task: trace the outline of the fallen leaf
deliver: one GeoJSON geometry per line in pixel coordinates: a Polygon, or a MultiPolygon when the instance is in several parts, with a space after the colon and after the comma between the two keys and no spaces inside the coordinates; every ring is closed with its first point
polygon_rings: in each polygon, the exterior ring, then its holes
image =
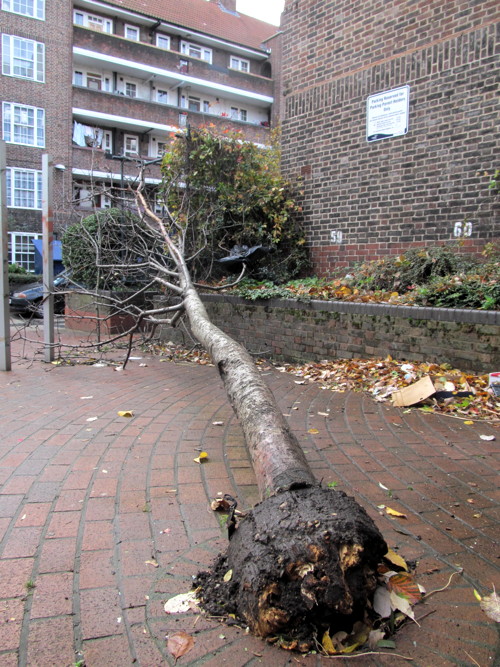
{"type": "Polygon", "coordinates": [[[474,595],[479,602],[483,599],[482,598],[480,594],[479,594],[477,590],[474,589],[474,595]]]}
{"type": "Polygon", "coordinates": [[[117,415],[121,417],[125,417],[129,418],[133,417],[133,412],[131,411],[118,411],[117,415]]]}
{"type": "Polygon", "coordinates": [[[321,643],[324,650],[328,655],[332,655],[336,653],[338,651],[336,651],[333,643],[328,631],[326,631],[323,636],[322,641],[321,643]]]}
{"type": "Polygon", "coordinates": [[[314,428],[312,428],[308,430],[308,433],[311,434],[318,434],[319,432],[319,430],[314,428]]]}
{"type": "Polygon", "coordinates": [[[229,582],[232,578],[233,573],[232,569],[231,569],[227,571],[224,576],[223,579],[224,582],[229,582]]]}
{"type": "Polygon", "coordinates": [[[480,435],[480,439],[484,440],[485,441],[493,441],[496,439],[494,435],[480,435]]]}
{"type": "Polygon", "coordinates": [[[392,590],[390,593],[390,598],[391,606],[393,610],[398,610],[413,620],[415,620],[414,613],[411,607],[410,603],[407,599],[402,597],[392,590]]]}
{"type": "Polygon", "coordinates": [[[373,651],[376,647],[377,649],[378,642],[384,639],[385,633],[384,631],[380,630],[372,630],[369,635],[368,642],[369,648],[373,651]]]}
{"type": "Polygon", "coordinates": [[[318,412],[317,414],[320,416],[324,416],[326,417],[330,416],[329,413],[323,412],[318,412]]]}
{"type": "Polygon", "coordinates": [[[473,425],[474,423],[475,422],[471,420],[467,420],[463,422],[466,425],[473,425]]]}
{"type": "Polygon", "coordinates": [[[86,419],[87,422],[92,422],[98,419],[98,417],[91,417],[86,419]]]}
{"type": "Polygon", "coordinates": [[[480,607],[489,618],[497,622],[500,622],[500,599],[495,590],[488,596],[484,596],[480,602],[480,607]]]}
{"type": "Polygon", "coordinates": [[[153,567],[158,568],[159,566],[158,562],[156,560],[152,559],[153,560],[149,560],[145,561],[145,564],[151,564],[153,567]]]}
{"type": "Polygon", "coordinates": [[[295,381],[294,380],[295,384],[299,385],[303,385],[305,384],[305,380],[301,380],[303,381],[295,381]]]}
{"type": "Polygon", "coordinates": [[[93,398],[93,396],[82,396],[81,398],[80,396],[81,400],[89,400],[93,398]]]}
{"type": "Polygon", "coordinates": [[[406,515],[395,510],[391,508],[386,506],[385,509],[386,513],[391,516],[407,519],[407,517],[406,515]]]}
{"type": "Polygon", "coordinates": [[[380,482],[378,484],[380,488],[387,491],[389,490],[388,487],[387,487],[380,482]]]}
{"type": "Polygon", "coordinates": [[[403,597],[411,603],[414,604],[421,600],[422,595],[420,590],[412,575],[405,573],[398,573],[388,579],[387,586],[390,592],[395,592],[398,596],[403,597]]]}
{"type": "Polygon", "coordinates": [[[387,560],[394,565],[408,571],[408,567],[404,559],[396,553],[390,548],[385,556],[384,554],[384,559],[387,560]]]}
{"type": "Polygon", "coordinates": [[[208,453],[203,451],[201,452],[200,452],[199,456],[193,459],[196,462],[201,464],[203,462],[207,460],[208,460],[208,453]]]}
{"type": "Polygon", "coordinates": [[[176,662],[179,657],[183,656],[194,647],[194,640],[192,636],[183,631],[179,631],[168,636],[167,645],[168,650],[175,659],[176,662]]]}
{"type": "Polygon", "coordinates": [[[390,593],[385,586],[378,586],[375,592],[373,602],[373,607],[376,613],[382,618],[386,618],[390,617],[392,610],[391,602],[390,597],[390,593]]]}
{"type": "Polygon", "coordinates": [[[192,610],[195,611],[198,609],[198,602],[196,596],[197,591],[192,591],[183,594],[179,594],[169,599],[164,605],[164,609],[167,614],[185,613],[192,610]]]}
{"type": "Polygon", "coordinates": [[[222,421],[216,421],[212,422],[212,426],[213,425],[219,426],[224,425],[224,422],[222,421]]]}

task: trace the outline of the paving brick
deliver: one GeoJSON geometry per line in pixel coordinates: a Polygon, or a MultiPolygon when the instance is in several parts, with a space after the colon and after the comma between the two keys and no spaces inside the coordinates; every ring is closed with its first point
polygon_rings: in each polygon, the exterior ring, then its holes
{"type": "Polygon", "coordinates": [[[58,573],[56,574],[44,574],[36,577],[31,610],[31,618],[43,618],[68,614],[71,614],[73,599],[73,577],[72,573],[58,573]]]}
{"type": "Polygon", "coordinates": [[[113,588],[97,588],[90,590],[82,590],[80,594],[80,608],[82,631],[82,635],[83,639],[92,639],[123,634],[123,623],[122,612],[119,599],[118,591],[113,588]]]}
{"type": "MultiPolygon", "coordinates": [[[[153,667],[174,663],[166,653],[165,634],[178,628],[192,631],[197,646],[182,664],[283,666],[290,662],[315,667],[323,663],[315,656],[290,655],[232,628],[192,614],[179,619],[167,618],[162,607],[167,598],[190,589],[193,576],[207,567],[227,543],[217,515],[209,507],[209,500],[220,492],[237,496],[240,509],[258,502],[258,492],[238,423],[233,417],[213,368],[175,364],[167,367],[152,357],[146,371],[133,367],[124,375],[114,373],[105,387],[93,367],[55,367],[49,375],[37,362],[22,372],[43,380],[44,393],[36,380],[23,387],[33,406],[33,419],[16,427],[30,434],[21,442],[9,435],[8,448],[0,442],[0,463],[11,460],[11,468],[0,467],[0,540],[0,608],[16,621],[0,624],[0,664],[17,664],[17,649],[21,651],[20,664],[47,665],[74,664],[73,609],[76,629],[81,628],[86,662],[89,666],[141,664],[153,667]],[[86,418],[94,413],[96,405],[82,409],[81,395],[93,395],[105,408],[90,432],[86,418]],[[58,392],[62,385],[65,392],[64,404],[44,415],[43,394],[58,392]],[[115,417],[124,404],[133,405],[142,426],[115,417]],[[209,452],[210,461],[202,466],[192,462],[201,445],[209,452]],[[20,647],[20,621],[31,605],[32,616],[25,618],[26,640],[20,647]],[[40,501],[27,503],[26,494],[35,484],[40,501]],[[24,604],[26,582],[33,578],[36,586],[24,604]],[[212,426],[211,421],[224,420],[224,429],[212,426]]],[[[418,560],[418,580],[428,591],[445,586],[455,567],[464,567],[464,574],[416,611],[418,615],[434,608],[438,611],[417,626],[406,626],[397,637],[398,652],[411,656],[416,667],[465,664],[463,645],[479,665],[488,664],[495,631],[470,592],[475,588],[485,594],[496,580],[498,564],[494,542],[500,518],[493,461],[498,442],[488,443],[487,459],[470,459],[470,432],[457,421],[378,406],[362,395],[329,393],[312,384],[296,386],[292,377],[268,371],[266,375],[304,446],[317,476],[356,497],[382,530],[389,544],[408,560],[418,560]],[[391,519],[376,507],[382,503],[403,511],[408,519],[391,519]],[[333,417],[320,420],[316,413],[329,409],[333,417]],[[312,424],[321,430],[315,439],[307,433],[312,424]],[[378,486],[379,481],[392,490],[390,495],[378,486]],[[442,447],[444,441],[454,441],[454,447],[442,447]]],[[[20,399],[7,395],[6,409],[14,416],[20,399]]],[[[373,664],[389,667],[396,659],[381,655],[373,664]]]]}

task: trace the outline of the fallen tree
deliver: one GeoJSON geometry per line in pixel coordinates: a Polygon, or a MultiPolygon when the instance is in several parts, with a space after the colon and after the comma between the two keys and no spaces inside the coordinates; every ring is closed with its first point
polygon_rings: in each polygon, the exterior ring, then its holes
{"type": "MultiPolygon", "coordinates": [[[[211,322],[200,298],[191,271],[206,250],[217,216],[208,217],[205,225],[198,217],[203,197],[213,198],[213,189],[201,190],[196,186],[195,206],[189,196],[193,186],[190,177],[190,156],[182,173],[183,190],[171,180],[164,191],[165,215],[157,215],[148,200],[143,177],[136,192],[138,219],[125,216],[115,225],[108,226],[108,233],[116,232],[115,240],[106,235],[106,254],[96,241],[102,234],[94,232],[88,246],[94,249],[98,275],[140,271],[148,276],[147,285],[154,281],[172,298],[168,305],[139,309],[130,301],[122,306],[135,315],[135,323],[128,333],[131,337],[145,322],[154,327],[160,323],[176,324],[183,313],[187,316],[191,333],[210,354],[222,380],[229,399],[242,427],[259,487],[262,500],[232,532],[227,553],[220,558],[212,574],[200,577],[204,605],[213,613],[234,613],[247,624],[255,634],[264,637],[281,633],[294,637],[310,637],[323,628],[351,631],[356,621],[363,620],[376,586],[376,567],[388,549],[379,531],[362,507],[343,493],[320,486],[273,396],[247,351],[211,322]],[[125,224],[133,224],[137,233],[124,233],[125,224]],[[123,238],[136,245],[123,252],[123,238]]],[[[225,216],[221,223],[226,236],[229,222],[225,216]]]]}

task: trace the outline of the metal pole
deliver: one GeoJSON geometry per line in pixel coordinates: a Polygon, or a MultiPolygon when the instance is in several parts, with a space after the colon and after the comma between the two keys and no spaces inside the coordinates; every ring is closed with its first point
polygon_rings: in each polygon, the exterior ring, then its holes
{"type": "Polygon", "coordinates": [[[45,153],[42,157],[42,225],[43,239],[42,243],[43,249],[43,292],[44,342],[45,346],[44,357],[46,362],[54,361],[54,344],[55,340],[54,327],[54,307],[53,282],[53,165],[49,155],[45,153]]]}
{"type": "Polygon", "coordinates": [[[8,267],[8,228],[6,198],[6,157],[5,142],[0,139],[0,232],[1,236],[0,241],[0,259],[1,263],[0,274],[0,371],[11,371],[10,325],[9,298],[8,267]]]}

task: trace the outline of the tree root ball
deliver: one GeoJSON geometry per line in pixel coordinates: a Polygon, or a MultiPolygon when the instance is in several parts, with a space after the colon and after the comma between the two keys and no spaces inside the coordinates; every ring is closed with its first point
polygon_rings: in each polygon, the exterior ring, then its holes
{"type": "Polygon", "coordinates": [[[372,520],[356,501],[342,492],[316,487],[281,492],[258,504],[239,524],[231,538],[227,554],[219,557],[211,573],[200,573],[197,583],[202,587],[202,604],[209,613],[216,615],[233,614],[247,624],[255,635],[263,637],[279,634],[299,638],[318,634],[323,629],[350,631],[356,620],[363,620],[376,586],[376,569],[387,549],[384,539],[372,520]]]}

